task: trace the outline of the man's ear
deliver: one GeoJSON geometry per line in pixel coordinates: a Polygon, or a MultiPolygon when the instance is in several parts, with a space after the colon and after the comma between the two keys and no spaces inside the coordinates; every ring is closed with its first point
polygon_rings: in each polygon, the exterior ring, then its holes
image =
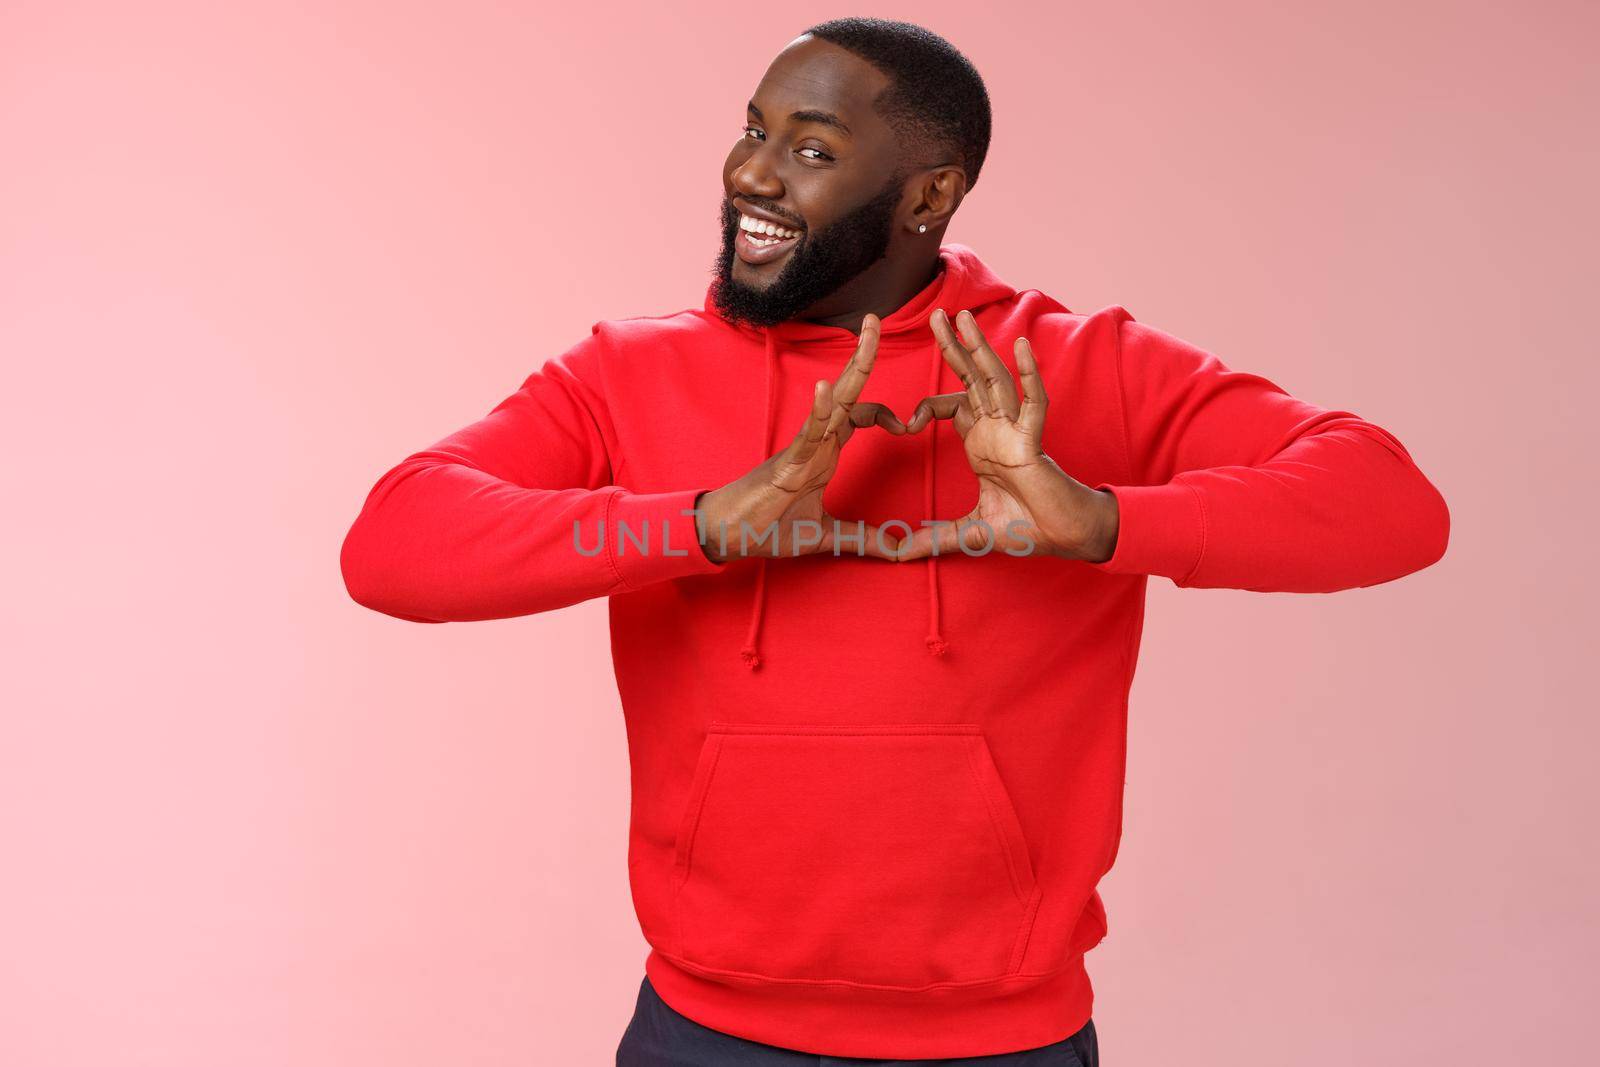
{"type": "Polygon", "coordinates": [[[923,170],[911,180],[908,199],[909,209],[904,227],[914,233],[939,232],[958,208],[966,192],[967,180],[963,169],[953,163],[923,170]]]}

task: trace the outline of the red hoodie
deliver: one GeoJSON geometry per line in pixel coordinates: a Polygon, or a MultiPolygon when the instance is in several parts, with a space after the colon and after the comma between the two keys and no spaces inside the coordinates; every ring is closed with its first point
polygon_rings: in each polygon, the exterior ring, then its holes
{"type": "MultiPolygon", "coordinates": [[[[883,322],[879,355],[864,395],[907,417],[922,396],[961,388],[932,341],[929,311],[969,309],[1008,367],[1015,336],[1030,338],[1051,400],[1044,450],[1078,481],[1116,494],[1121,520],[1114,556],[1102,563],[963,552],[900,565],[847,554],[711,563],[693,540],[695,495],[740,477],[791,439],[808,413],[814,381],[836,378],[857,340],[842,328],[792,321],[764,330],[730,322],[704,308],[607,322],[530,376],[484,418],[402,461],[375,484],[344,542],[340,561],[351,596],[374,610],[419,623],[509,618],[608,595],[614,665],[626,721],[632,789],[628,871],[652,983],[667,1005],[705,1026],[756,1041],[829,1056],[910,1059],[991,1055],[1053,1044],[1086,1024],[1093,1000],[1083,957],[1108,931],[1098,884],[1116,858],[1121,826],[1127,699],[1138,655],[1147,575],[1185,586],[1321,593],[1391,581],[1441,558],[1450,527],[1446,503],[1392,434],[1348,411],[1322,409],[1111,307],[1086,315],[1000,281],[969,248],[945,245],[940,276],[883,322]]],[[[831,515],[880,523],[964,516],[976,501],[976,482],[952,424],[940,421],[916,436],[857,430],[824,497],[831,515]]]]}

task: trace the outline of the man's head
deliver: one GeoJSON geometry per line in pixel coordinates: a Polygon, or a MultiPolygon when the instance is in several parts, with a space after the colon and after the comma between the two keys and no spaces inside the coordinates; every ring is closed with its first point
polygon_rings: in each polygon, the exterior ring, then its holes
{"type": "Polygon", "coordinates": [[[849,17],[814,26],[784,48],[770,66],[748,104],[745,125],[723,168],[724,194],[719,206],[723,240],[716,267],[715,303],[725,316],[765,325],[802,315],[813,318],[850,311],[879,277],[893,274],[893,267],[935,262],[944,228],[980,171],[990,138],[990,105],[982,80],[970,62],[939,36],[909,23],[849,17]]]}

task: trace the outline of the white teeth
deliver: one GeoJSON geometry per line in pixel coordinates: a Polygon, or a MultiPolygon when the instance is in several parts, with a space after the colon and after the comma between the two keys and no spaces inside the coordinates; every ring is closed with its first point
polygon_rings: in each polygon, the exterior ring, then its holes
{"type": "Polygon", "coordinates": [[[769,222],[741,214],[739,222],[740,229],[750,234],[764,234],[782,240],[794,238],[799,236],[799,231],[788,229],[769,222]]]}

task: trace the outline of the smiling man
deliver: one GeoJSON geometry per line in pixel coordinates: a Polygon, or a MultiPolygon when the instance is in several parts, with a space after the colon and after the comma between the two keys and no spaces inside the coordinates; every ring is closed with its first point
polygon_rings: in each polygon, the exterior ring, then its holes
{"type": "Polygon", "coordinates": [[[400,462],[374,485],[342,546],[348,592],[373,610],[418,623],[509,618],[609,596],[612,655],[627,728],[633,794],[627,860],[634,905],[650,951],[619,1065],[822,1064],[843,1058],[1077,1065],[1098,1060],[1086,955],[1109,929],[1098,887],[1120,842],[1127,708],[1150,576],[1182,586],[1322,593],[1389,582],[1439,560],[1449,539],[1447,505],[1394,435],[1348,411],[1320,408],[1112,307],[1078,314],[1038,291],[1010,287],[945,230],[985,164],[991,112],[979,73],[941,37],[904,23],[851,18],[817,25],[782,49],[754,90],[723,172],[721,249],[704,305],[668,316],[610,319],[531,375],[480,420],[400,462]]]}

